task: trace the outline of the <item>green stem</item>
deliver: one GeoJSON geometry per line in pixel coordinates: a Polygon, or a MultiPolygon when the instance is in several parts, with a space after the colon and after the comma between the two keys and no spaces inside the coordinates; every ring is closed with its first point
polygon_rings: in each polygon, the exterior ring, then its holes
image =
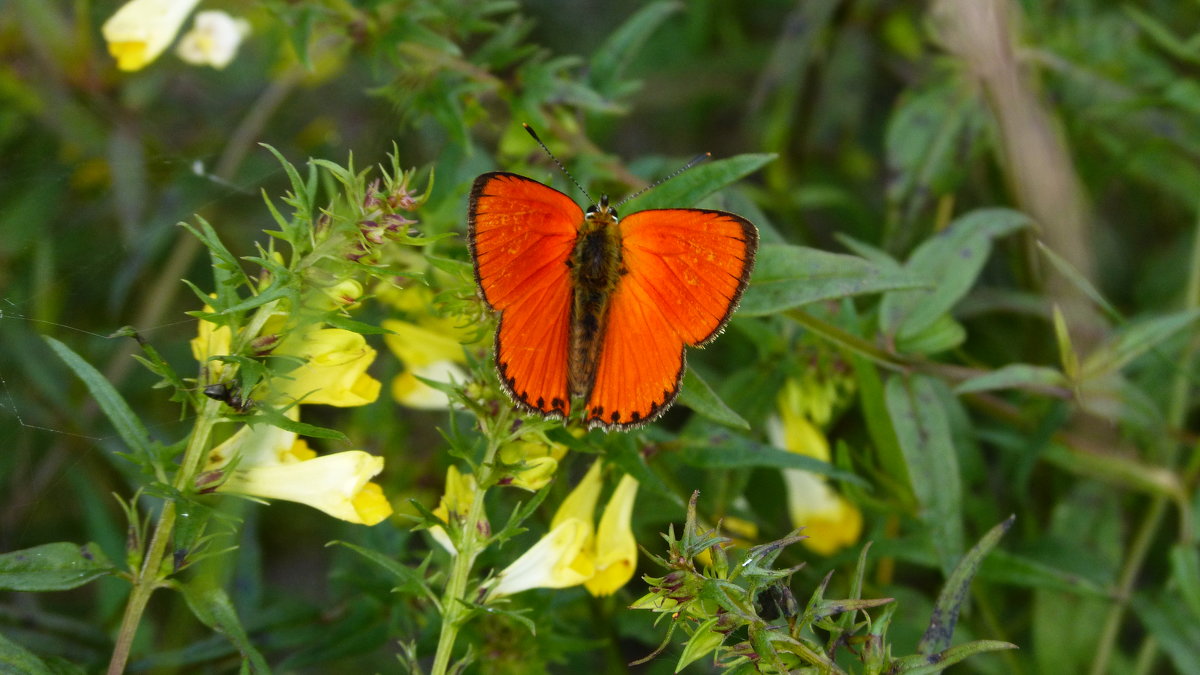
{"type": "MultiPolygon", "coordinates": [[[[476,479],[478,487],[462,529],[462,535],[441,603],[442,622],[435,659],[430,675],[443,675],[447,672],[458,632],[465,621],[470,608],[465,595],[473,565],[488,538],[479,532],[479,527],[484,515],[484,505],[487,486],[491,483],[495,455],[503,439],[503,431],[490,432],[485,456],[479,466],[476,479]]],[[[492,429],[501,430],[506,429],[507,415],[501,415],[492,429]]]]}
{"type": "MultiPolygon", "coordinates": [[[[145,553],[141,567],[134,574],[132,591],[127,602],[108,669],[108,675],[118,675],[124,671],[140,621],[150,597],[165,576],[162,567],[170,542],[176,516],[176,501],[167,499],[164,504],[148,548],[145,553]]],[[[212,428],[219,415],[221,402],[206,398],[195,424],[179,470],[176,474],[173,486],[177,491],[186,491],[191,484],[207,451],[212,428]]]]}
{"type": "MultiPolygon", "coordinates": [[[[1132,545],[1120,578],[1116,599],[1106,618],[1091,673],[1095,675],[1102,675],[1107,672],[1109,663],[1134,586],[1139,576],[1150,546],[1156,535],[1166,512],[1167,497],[1159,495],[1153,498],[1132,545]]],[[[1190,389],[1189,377],[1193,356],[1190,338],[1185,345],[1172,385],[1171,396],[1168,402],[1166,421],[1169,430],[1181,429],[1185,421],[1190,389]]],[[[1184,311],[1200,307],[1200,219],[1195,228],[1184,311]]],[[[1166,469],[1174,469],[1178,458],[1178,446],[1168,438],[1158,453],[1166,469]]],[[[1190,521],[1187,517],[1189,506],[1185,499],[1181,504],[1181,544],[1190,545],[1194,535],[1190,521]]],[[[1139,658],[1140,663],[1153,662],[1157,647],[1152,634],[1147,634],[1139,658]]]]}
{"type": "Polygon", "coordinates": [[[871,342],[850,333],[836,326],[799,309],[787,311],[786,316],[814,333],[882,366],[893,370],[902,371],[907,370],[911,364],[904,362],[901,358],[882,349],[871,342]]]}

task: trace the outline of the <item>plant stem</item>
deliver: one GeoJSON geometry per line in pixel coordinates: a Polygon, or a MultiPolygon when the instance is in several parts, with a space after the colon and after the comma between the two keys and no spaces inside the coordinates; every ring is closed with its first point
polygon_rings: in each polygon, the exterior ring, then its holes
{"type": "MultiPolygon", "coordinates": [[[[456,638],[470,608],[464,597],[474,562],[487,539],[478,530],[483,517],[486,488],[491,482],[495,455],[503,438],[503,430],[488,434],[488,444],[483,460],[478,467],[477,488],[462,529],[462,535],[441,603],[442,624],[435,658],[430,675],[445,675],[449,666],[456,638]]],[[[502,414],[495,424],[495,429],[503,429],[507,416],[502,414]]]]}
{"type": "MultiPolygon", "coordinates": [[[[1107,672],[1109,662],[1133,588],[1139,575],[1150,545],[1158,531],[1166,511],[1167,496],[1158,495],[1153,498],[1135,538],[1120,579],[1117,597],[1106,619],[1091,673],[1097,675],[1107,672]]],[[[1186,418],[1190,388],[1189,375],[1193,358],[1192,339],[1184,341],[1184,352],[1176,369],[1167,411],[1166,422],[1169,431],[1182,428],[1186,418]]],[[[1200,306],[1200,219],[1197,220],[1191,255],[1189,279],[1185,297],[1184,310],[1190,310],[1200,306]]],[[[1158,454],[1166,469],[1173,470],[1179,454],[1177,444],[1168,437],[1158,454]]],[[[1187,517],[1188,503],[1185,499],[1181,504],[1181,543],[1190,546],[1194,533],[1187,517]]],[[[1157,649],[1153,634],[1147,634],[1138,660],[1143,663],[1152,663],[1157,649]]]]}
{"type": "MultiPolygon", "coordinates": [[[[135,571],[131,593],[126,605],[111,659],[107,671],[108,675],[118,675],[124,671],[138,626],[150,597],[162,580],[162,566],[170,542],[176,515],[176,501],[170,499],[165,501],[148,548],[145,553],[141,568],[135,571]]],[[[212,427],[219,415],[221,402],[206,398],[195,424],[179,469],[172,486],[182,492],[190,486],[208,449],[212,427]]]]}

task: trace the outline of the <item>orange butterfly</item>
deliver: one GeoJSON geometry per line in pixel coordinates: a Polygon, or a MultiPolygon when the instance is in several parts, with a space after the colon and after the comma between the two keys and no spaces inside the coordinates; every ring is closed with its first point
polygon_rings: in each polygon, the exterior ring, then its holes
{"type": "Polygon", "coordinates": [[[469,199],[469,245],[480,296],[500,317],[495,346],[495,360],[503,387],[522,408],[545,416],[570,417],[573,402],[583,401],[583,421],[591,426],[632,428],[658,418],[676,399],[685,367],[684,346],[704,346],[723,329],[748,283],[758,242],[758,230],[748,220],[732,213],[699,209],[644,210],[620,220],[605,195],[585,213],[570,197],[539,182],[513,173],[491,172],[477,177],[469,199]]]}

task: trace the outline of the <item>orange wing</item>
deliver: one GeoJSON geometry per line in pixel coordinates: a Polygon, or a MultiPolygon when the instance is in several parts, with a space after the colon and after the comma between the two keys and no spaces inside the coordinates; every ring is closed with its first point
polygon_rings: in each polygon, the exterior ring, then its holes
{"type": "Polygon", "coordinates": [[[479,291],[487,305],[501,314],[495,347],[496,364],[505,390],[523,407],[543,414],[566,416],[571,409],[566,383],[570,312],[573,297],[568,263],[584,213],[567,195],[530,179],[512,173],[494,172],[481,175],[475,182],[470,197],[469,220],[469,244],[479,291]]]}
{"type": "Polygon", "coordinates": [[[684,345],[702,346],[719,334],[734,310],[749,279],[758,242],[758,231],[748,220],[727,212],[692,209],[674,209],[637,212],[620,221],[624,272],[609,306],[606,330],[595,381],[587,402],[585,420],[593,425],[628,426],[642,424],[659,416],[676,399],[685,366],[684,345]]]}

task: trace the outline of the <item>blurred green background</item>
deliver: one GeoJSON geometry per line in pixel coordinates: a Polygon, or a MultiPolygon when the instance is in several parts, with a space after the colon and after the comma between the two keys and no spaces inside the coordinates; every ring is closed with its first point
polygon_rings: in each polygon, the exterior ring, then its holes
{"type": "MultiPolygon", "coordinates": [[[[130,357],[134,342],[105,336],[129,324],[186,372],[198,301],[179,280],[209,283],[209,260],[177,222],[204,216],[236,254],[249,256],[272,223],[261,199],[287,190],[287,178],[261,142],[298,164],[313,156],[371,167],[396,147],[403,165],[435,169],[435,188],[420,223],[429,232],[465,231],[466,193],[474,176],[491,169],[518,170],[571,191],[519,128],[528,121],[592,193],[626,194],[700,154],[777,153],[776,159],[720,202],[757,222],[765,239],[845,252],[849,237],[901,259],[955,216],[981,206],[1008,206],[1032,215],[1038,231],[1001,241],[974,291],[955,311],[968,330],[965,343],[936,357],[944,365],[992,369],[1009,363],[1060,364],[1050,310],[1061,307],[1076,348],[1085,354],[1116,326],[1186,306],[1200,182],[1200,2],[1174,0],[1122,3],[1100,0],[946,1],[848,0],[637,2],[460,2],[424,0],[200,3],[245,16],[253,28],[225,70],[187,65],[170,51],[138,73],[118,72],[99,32],[116,2],[8,0],[0,15],[0,552],[61,540],[98,541],[114,559],[123,559],[124,520],[113,498],[138,482],[115,453],[125,450],[82,386],[37,337],[56,336],[106,372],[157,436],[174,440],[189,427],[130,357]],[[1038,247],[1039,240],[1066,262],[1056,266],[1038,247]],[[1112,306],[1100,308],[1088,292],[1094,287],[1112,306]]],[[[961,634],[1014,641],[1022,651],[970,659],[966,672],[1086,673],[1103,648],[1108,672],[1200,672],[1200,626],[1186,598],[1195,593],[1195,536],[1164,502],[1163,491],[1110,457],[1175,478],[1197,517],[1192,341],[1185,333],[1125,371],[1130,385],[1093,408],[1022,391],[974,405],[955,423],[969,542],[1012,512],[1018,520],[1002,545],[1009,555],[976,582],[961,634]],[[1087,443],[1067,460],[1045,448],[1067,431],[1087,443]],[[1111,632],[1113,597],[1129,608],[1111,632]]],[[[349,553],[322,544],[343,538],[403,557],[412,536],[402,527],[366,529],[313,518],[299,505],[247,508],[232,587],[256,642],[285,673],[391,668],[396,639],[430,638],[424,625],[349,553]]],[[[486,618],[476,629],[496,671],[622,663],[650,651],[661,637],[645,617],[622,609],[643,592],[637,579],[612,604],[549,592],[534,612],[571,618],[533,638],[519,626],[486,618]],[[619,651],[600,648],[596,635],[619,637],[619,651]]],[[[0,594],[0,630],[27,646],[89,664],[103,663],[126,585],[110,578],[90,588],[53,595],[0,594]]],[[[385,402],[313,420],[345,429],[358,446],[389,457],[388,491],[432,506],[442,490],[444,413],[404,411],[385,402]]],[[[935,567],[886,544],[898,526],[894,513],[868,508],[866,539],[894,565],[872,593],[902,601],[892,638],[906,650],[917,640],[941,580],[935,567]]],[[[224,642],[163,601],[155,610],[163,662],[144,658],[139,669],[234,669],[224,642]]],[[[659,552],[656,532],[681,519],[682,510],[647,499],[638,541],[659,552]]],[[[832,558],[813,557],[797,577],[806,588],[831,569],[852,570],[856,547],[832,558]]],[[[783,536],[789,525],[760,498],[753,501],[765,535],[783,536]]],[[[862,417],[849,417],[830,437],[864,438],[862,417]]],[[[466,260],[465,245],[457,239],[438,253],[466,260]]],[[[382,358],[375,375],[385,382],[398,366],[382,358]]],[[[745,480],[781,489],[760,471],[745,480]]],[[[686,412],[663,422],[676,429],[686,412]]]]}

